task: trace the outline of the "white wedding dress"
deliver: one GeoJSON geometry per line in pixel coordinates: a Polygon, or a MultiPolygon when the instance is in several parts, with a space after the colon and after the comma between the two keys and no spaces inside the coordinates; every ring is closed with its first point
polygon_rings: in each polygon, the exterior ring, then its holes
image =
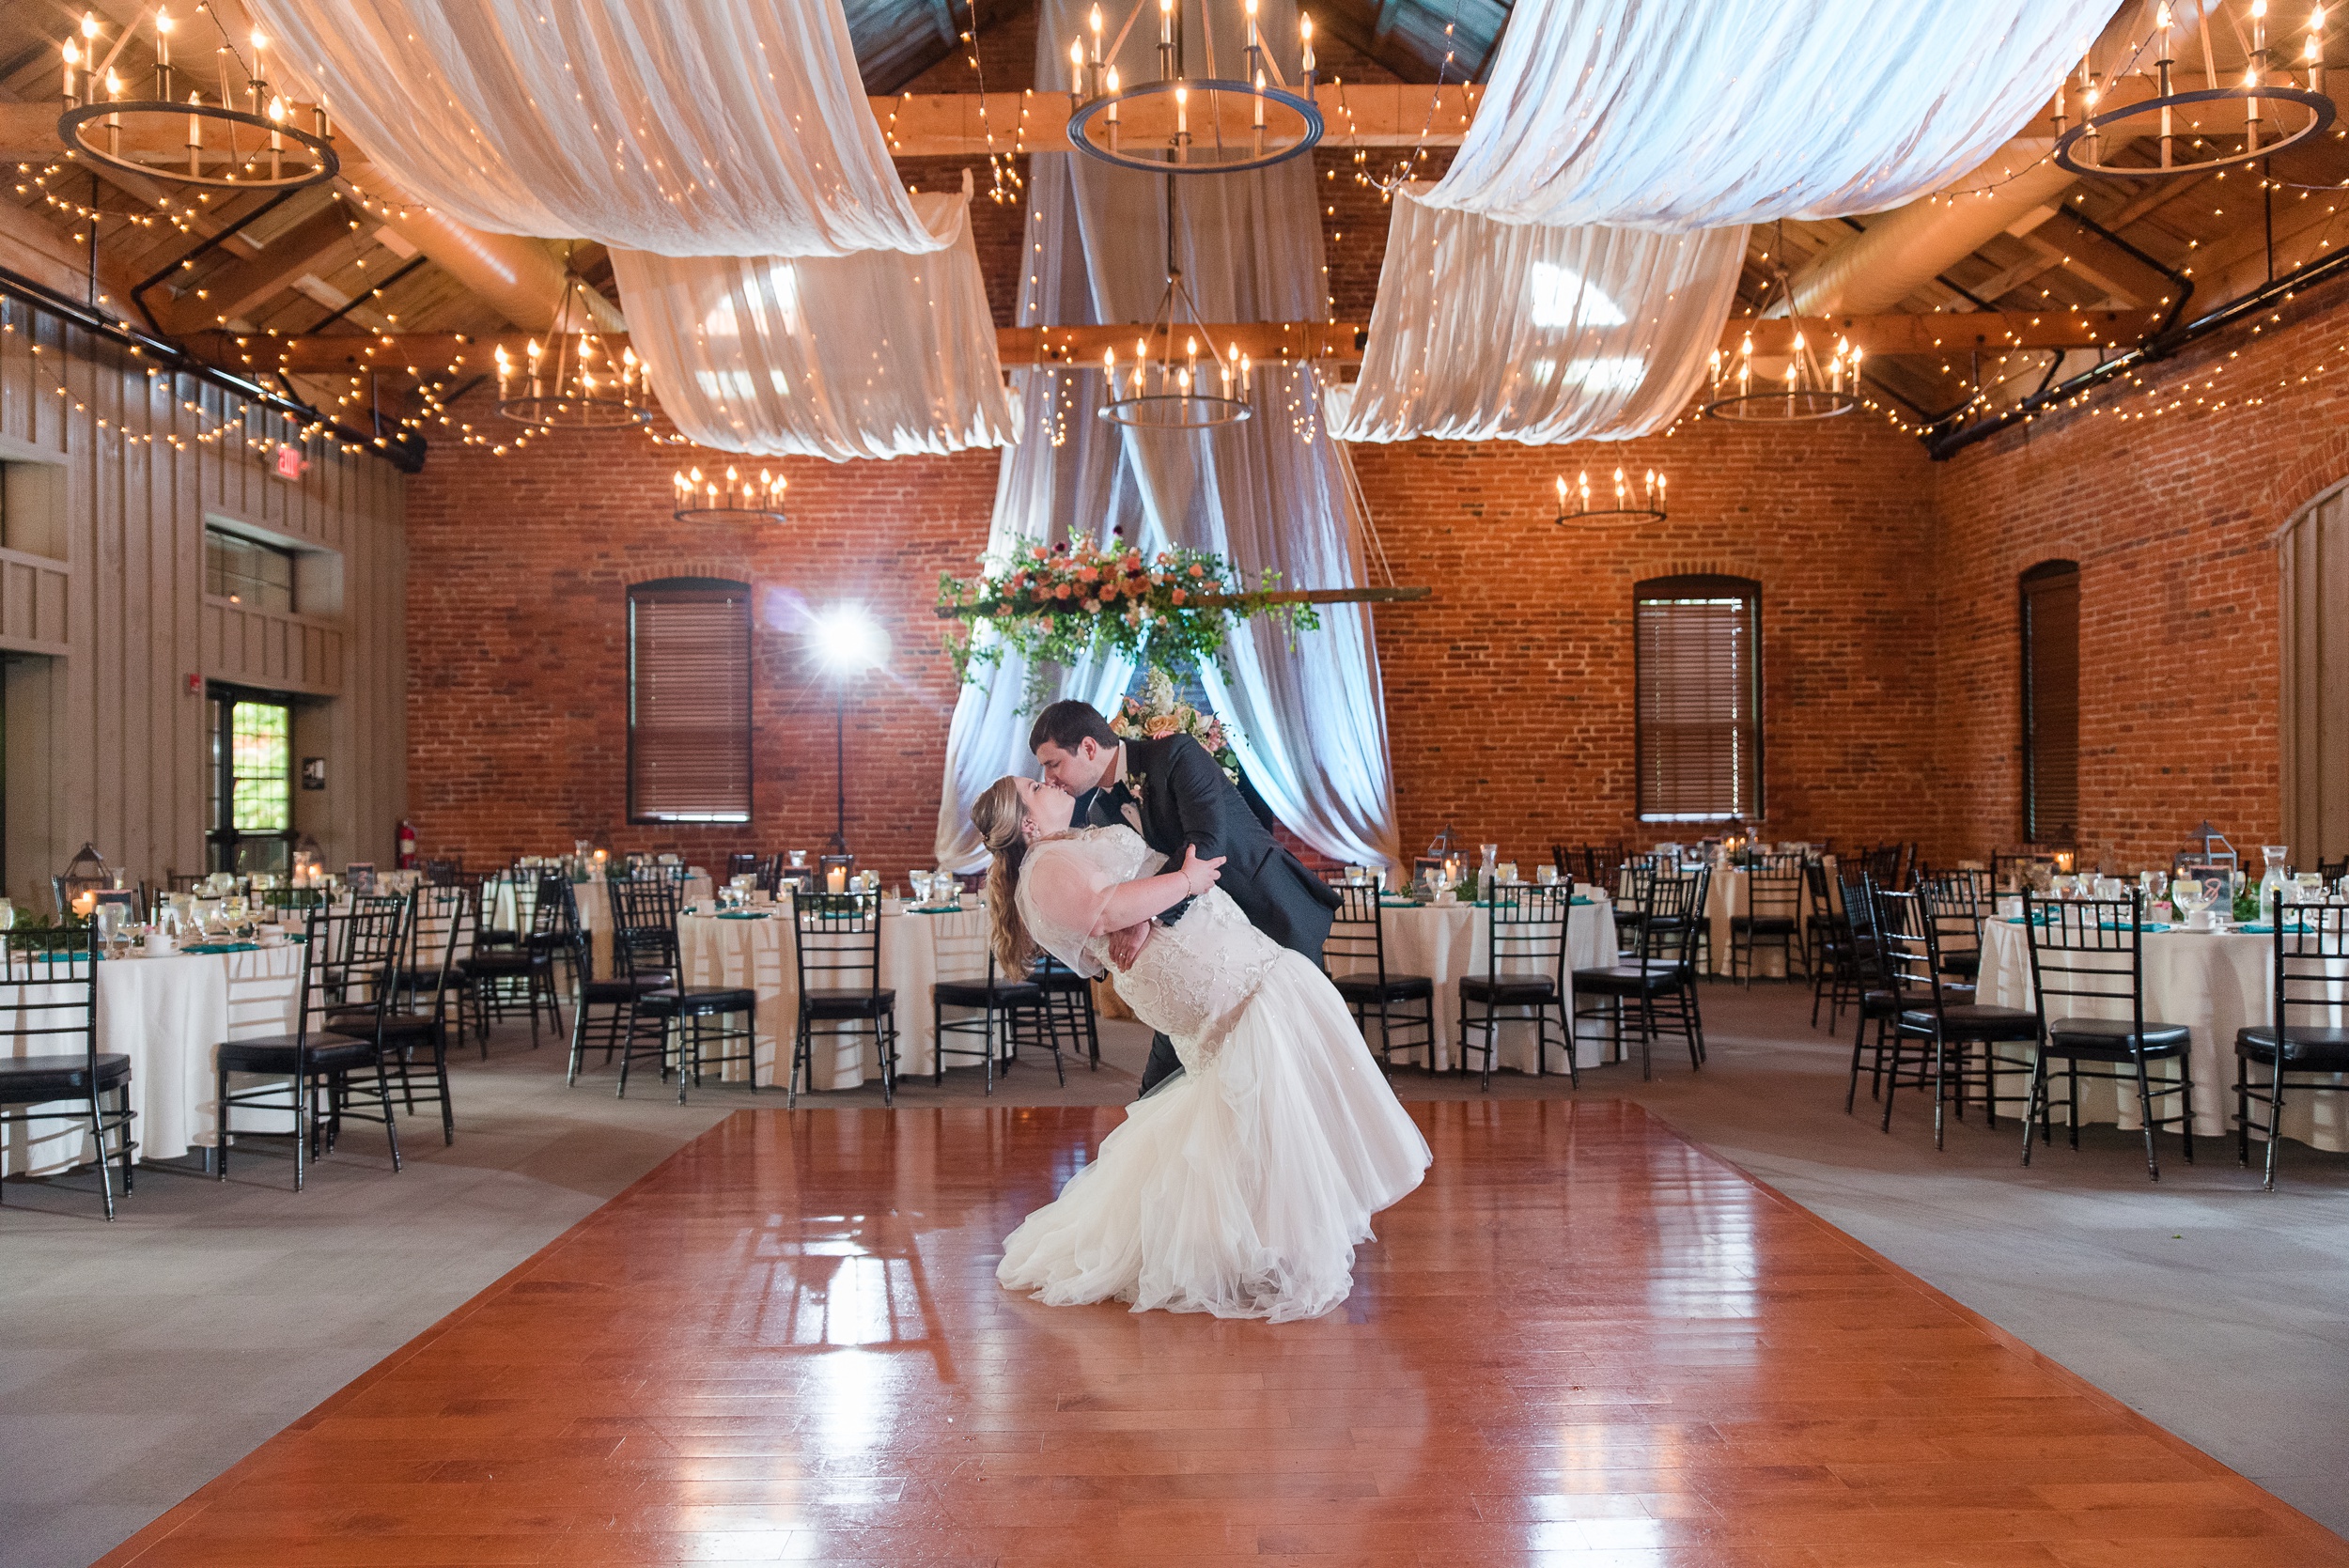
{"type": "MultiPolygon", "coordinates": [[[[1398,1103],[1339,994],[1315,964],[1260,934],[1219,887],[1199,897],[1174,925],[1155,927],[1132,968],[1116,973],[1118,992],[1142,1020],[1170,1036],[1186,1070],[1139,1102],[1052,1203],[1030,1215],[1007,1238],[998,1281],[1056,1306],[1115,1299],[1151,1309],[1286,1321],[1320,1315],[1348,1296],[1354,1248],[1371,1236],[1370,1218],[1417,1188],[1432,1157],[1422,1133],[1398,1103]]],[[[1082,973],[1102,972],[1107,941],[1090,935],[1110,891],[1165,863],[1132,830],[1117,825],[1044,841],[1028,851],[1018,894],[1020,914],[1034,939],[1082,973]]]]}

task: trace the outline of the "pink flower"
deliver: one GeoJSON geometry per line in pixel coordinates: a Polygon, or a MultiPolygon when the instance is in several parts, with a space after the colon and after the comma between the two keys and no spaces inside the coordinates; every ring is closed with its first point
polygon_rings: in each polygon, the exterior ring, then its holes
{"type": "Polygon", "coordinates": [[[1103,600],[1112,600],[1119,595],[1119,589],[1116,583],[1112,582],[1103,586],[1100,596],[1103,600]]]}
{"type": "Polygon", "coordinates": [[[1188,596],[1184,589],[1178,587],[1174,589],[1171,595],[1172,601],[1178,605],[1185,602],[1188,596]]]}
{"type": "Polygon", "coordinates": [[[1050,552],[1043,546],[1039,545],[1033,548],[1031,552],[1034,559],[1040,561],[1048,559],[1050,552]]]}
{"type": "Polygon", "coordinates": [[[1101,605],[1098,599],[1088,599],[1083,601],[1083,608],[1087,613],[1098,613],[1101,609],[1101,605]]]}
{"type": "Polygon", "coordinates": [[[1203,567],[1194,563],[1189,568],[1189,574],[1195,579],[1205,576],[1203,567]]]}
{"type": "Polygon", "coordinates": [[[1052,598],[1064,600],[1071,598],[1072,588],[1068,583],[1061,583],[1052,590],[1052,598]]]}
{"type": "Polygon", "coordinates": [[[1094,567],[1086,565],[1078,571],[1077,575],[1080,580],[1088,582],[1096,581],[1099,574],[1094,567]]]}

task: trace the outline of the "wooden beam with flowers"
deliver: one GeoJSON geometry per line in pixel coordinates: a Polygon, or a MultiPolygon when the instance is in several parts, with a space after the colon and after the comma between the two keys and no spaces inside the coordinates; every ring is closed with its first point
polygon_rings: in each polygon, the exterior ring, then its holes
{"type": "Polygon", "coordinates": [[[1152,553],[1116,539],[1105,548],[1088,543],[1050,546],[1023,538],[971,580],[941,573],[937,615],[952,622],[945,644],[962,679],[972,682],[1010,650],[1021,653],[1033,668],[1046,664],[1073,665],[1100,651],[1120,654],[1139,666],[1188,671],[1219,655],[1235,618],[1270,617],[1296,632],[1318,628],[1317,604],[1406,602],[1430,597],[1427,587],[1282,590],[1277,572],[1266,570],[1252,587],[1239,571],[1213,553],[1182,546],[1152,553]],[[988,640],[975,636],[982,624],[994,632],[988,640]]]}

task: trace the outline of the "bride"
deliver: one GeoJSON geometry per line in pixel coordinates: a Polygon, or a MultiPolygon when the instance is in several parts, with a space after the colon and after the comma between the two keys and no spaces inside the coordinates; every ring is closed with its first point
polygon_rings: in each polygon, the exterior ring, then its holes
{"type": "Polygon", "coordinates": [[[1116,973],[1118,992],[1142,1020],[1171,1037],[1186,1070],[1137,1103],[1054,1202],[1030,1215],[1007,1239],[998,1280],[1055,1306],[1114,1299],[1148,1308],[1287,1321],[1323,1314],[1349,1294],[1354,1246],[1370,1237],[1370,1217],[1415,1188],[1432,1157],[1418,1128],[1397,1102],[1336,990],[1314,963],[1259,933],[1216,883],[1221,860],[1200,861],[1193,846],[1176,871],[1124,825],[1070,831],[1073,798],[1039,781],[1004,777],[980,797],[972,817],[992,855],[988,903],[998,962],[1007,974],[1025,973],[1041,947],[1084,975],[1102,973],[1113,934],[1142,926],[1140,951],[1116,973]],[[1197,901],[1175,925],[1148,923],[1187,897],[1197,901]]]}

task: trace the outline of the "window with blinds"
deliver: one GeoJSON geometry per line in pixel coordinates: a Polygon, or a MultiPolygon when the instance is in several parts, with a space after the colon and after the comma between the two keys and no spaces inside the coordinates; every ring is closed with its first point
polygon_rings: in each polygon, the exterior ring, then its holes
{"type": "Polygon", "coordinates": [[[1637,810],[1641,820],[1695,821],[1761,817],[1762,739],[1758,610],[1760,583],[1738,577],[1689,576],[1645,581],[1635,586],[1637,810]]]}
{"type": "Polygon", "coordinates": [[[723,579],[669,579],[632,585],[629,591],[629,816],[634,822],[748,822],[751,805],[751,653],[749,584],[723,579]]]}
{"type": "Polygon", "coordinates": [[[2077,836],[2079,807],[2078,759],[2079,673],[2079,568],[2074,561],[2048,561],[2030,568],[2021,578],[2024,768],[2024,835],[2027,842],[2045,845],[2068,844],[2077,836]]]}

